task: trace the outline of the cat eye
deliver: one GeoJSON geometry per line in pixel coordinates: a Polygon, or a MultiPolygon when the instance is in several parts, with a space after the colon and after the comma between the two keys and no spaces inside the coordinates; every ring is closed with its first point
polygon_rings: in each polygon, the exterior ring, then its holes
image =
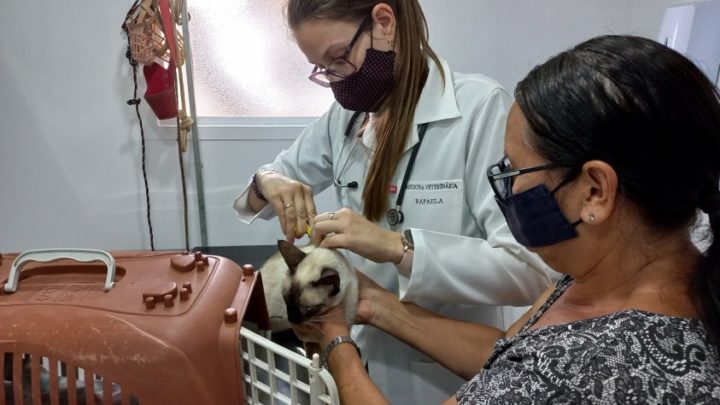
{"type": "Polygon", "coordinates": [[[313,307],[311,306],[305,306],[305,308],[304,308],[306,312],[309,312],[313,310],[313,307]]]}

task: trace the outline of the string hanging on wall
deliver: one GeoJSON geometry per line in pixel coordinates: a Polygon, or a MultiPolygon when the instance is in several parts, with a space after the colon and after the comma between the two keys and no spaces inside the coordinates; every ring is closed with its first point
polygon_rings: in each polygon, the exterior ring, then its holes
{"type": "MultiPolygon", "coordinates": [[[[155,251],[154,238],[151,217],[151,210],[150,197],[146,165],[146,151],[144,129],[143,122],[140,113],[139,106],[141,101],[137,95],[138,84],[137,83],[137,72],[138,62],[132,55],[132,43],[127,22],[130,15],[138,5],[138,1],[136,1],[131,8],[122,27],[128,38],[128,46],[126,52],[126,57],[133,70],[133,80],[134,84],[133,93],[133,98],[127,101],[127,105],[135,106],[136,115],[139,123],[141,138],[141,161],[146,201],[146,212],[151,250],[155,251]]],[[[146,54],[145,58],[149,57],[146,54]]]]}
{"type": "Polygon", "coordinates": [[[147,216],[151,245],[151,249],[155,250],[150,211],[150,201],[145,159],[145,142],[143,125],[139,110],[140,100],[137,96],[137,65],[143,64],[143,73],[147,83],[147,88],[144,98],[156,116],[160,119],[176,118],[178,155],[182,187],[185,249],[190,251],[187,191],[183,154],[186,150],[188,134],[194,122],[187,112],[183,67],[185,56],[182,35],[176,30],[176,24],[182,21],[179,11],[183,6],[182,1],[160,0],[136,0],[128,12],[122,26],[128,38],[128,48],[126,55],[133,69],[134,85],[134,98],[128,101],[128,105],[135,105],[136,114],[140,123],[142,147],[142,168],[146,192],[147,216]],[[178,94],[180,101],[178,105],[178,94]]]}

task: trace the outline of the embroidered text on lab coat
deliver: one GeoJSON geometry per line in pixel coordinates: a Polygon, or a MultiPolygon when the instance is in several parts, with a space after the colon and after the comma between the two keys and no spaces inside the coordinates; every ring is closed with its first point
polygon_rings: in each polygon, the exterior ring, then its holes
{"type": "Polygon", "coordinates": [[[408,184],[407,187],[408,190],[437,190],[454,189],[458,189],[458,184],[454,182],[441,182],[437,183],[413,184],[408,184]]]}
{"type": "Polygon", "coordinates": [[[420,205],[433,205],[444,204],[444,200],[441,198],[415,198],[415,204],[420,205]]]}

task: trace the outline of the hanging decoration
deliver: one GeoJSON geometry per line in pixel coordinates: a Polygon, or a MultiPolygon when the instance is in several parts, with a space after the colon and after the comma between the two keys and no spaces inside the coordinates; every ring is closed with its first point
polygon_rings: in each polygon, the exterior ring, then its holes
{"type": "Polygon", "coordinates": [[[147,89],[143,97],[158,119],[178,118],[178,133],[181,151],[186,152],[188,134],[194,121],[189,116],[186,100],[184,64],[185,58],[183,37],[176,25],[182,22],[180,10],[182,5],[180,0],[137,0],[130,9],[123,25],[128,37],[132,61],[143,65],[143,75],[147,84],[147,89]]]}
{"type": "Polygon", "coordinates": [[[150,196],[147,177],[145,157],[145,141],[143,125],[139,109],[140,100],[137,96],[137,75],[138,65],[143,65],[143,73],[147,86],[143,97],[158,119],[176,119],[178,155],[182,187],[185,239],[185,249],[189,250],[189,229],[187,191],[183,158],[183,154],[187,149],[188,134],[194,122],[189,115],[186,101],[185,76],[183,68],[185,60],[184,44],[182,36],[176,25],[182,25],[181,11],[184,5],[182,0],[136,0],[128,12],[122,25],[128,39],[128,48],[126,56],[133,70],[134,86],[133,99],[128,101],[128,105],[134,105],[140,125],[142,144],[142,168],[146,194],[147,210],[147,217],[150,235],[151,250],[155,250],[150,212],[150,196]]]}

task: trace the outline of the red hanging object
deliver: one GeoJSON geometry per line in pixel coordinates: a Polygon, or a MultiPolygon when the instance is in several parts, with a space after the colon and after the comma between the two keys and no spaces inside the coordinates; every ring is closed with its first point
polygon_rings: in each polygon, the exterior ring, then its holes
{"type": "Polygon", "coordinates": [[[172,61],[178,61],[177,49],[175,39],[175,25],[171,13],[171,8],[169,0],[159,0],[159,6],[160,16],[168,47],[169,48],[172,61]]]}
{"type": "Polygon", "coordinates": [[[175,61],[171,59],[167,69],[156,63],[143,66],[143,71],[147,84],[147,88],[144,97],[145,100],[159,119],[168,119],[177,117],[178,109],[178,104],[175,89],[175,61]]]}

